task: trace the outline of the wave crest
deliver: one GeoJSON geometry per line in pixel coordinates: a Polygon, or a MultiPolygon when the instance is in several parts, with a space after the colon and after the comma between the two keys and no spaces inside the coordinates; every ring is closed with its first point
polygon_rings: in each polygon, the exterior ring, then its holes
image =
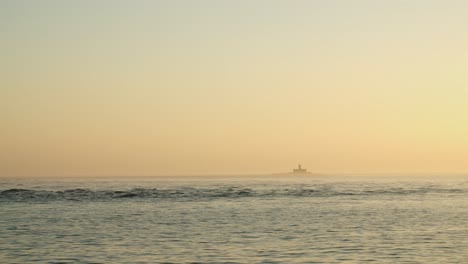
{"type": "Polygon", "coordinates": [[[102,201],[118,199],[184,199],[227,198],[260,197],[320,197],[339,196],[362,195],[404,195],[419,194],[442,193],[462,193],[466,191],[462,189],[426,187],[416,188],[390,188],[338,189],[331,188],[328,186],[319,186],[310,188],[294,187],[261,188],[256,189],[241,187],[196,188],[187,187],[183,188],[166,189],[148,188],[137,188],[126,190],[93,190],[80,188],[55,191],[47,190],[11,189],[0,191],[0,201],[64,201],[68,200],[73,201],[102,201]]]}

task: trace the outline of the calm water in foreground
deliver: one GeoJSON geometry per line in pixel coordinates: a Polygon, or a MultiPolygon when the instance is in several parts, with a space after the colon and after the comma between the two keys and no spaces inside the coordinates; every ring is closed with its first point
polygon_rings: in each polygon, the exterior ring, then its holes
{"type": "Polygon", "coordinates": [[[200,178],[117,178],[87,179],[0,179],[0,263],[274,263],[359,263],[366,262],[389,263],[468,263],[468,177],[448,178],[440,177],[409,180],[402,178],[386,180],[322,177],[276,179],[263,177],[200,178]]]}

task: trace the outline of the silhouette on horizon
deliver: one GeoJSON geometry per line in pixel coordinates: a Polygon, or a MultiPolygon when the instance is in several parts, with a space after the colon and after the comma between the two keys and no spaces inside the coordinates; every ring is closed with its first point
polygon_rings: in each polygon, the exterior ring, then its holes
{"type": "Polygon", "coordinates": [[[307,173],[307,169],[304,168],[304,170],[301,166],[301,164],[299,164],[297,169],[293,169],[293,173],[296,174],[302,174],[307,173]]]}
{"type": "Polygon", "coordinates": [[[306,168],[303,168],[301,164],[298,164],[297,168],[292,169],[292,171],[280,173],[273,173],[273,175],[293,176],[300,176],[319,175],[321,174],[308,172],[306,168]]]}

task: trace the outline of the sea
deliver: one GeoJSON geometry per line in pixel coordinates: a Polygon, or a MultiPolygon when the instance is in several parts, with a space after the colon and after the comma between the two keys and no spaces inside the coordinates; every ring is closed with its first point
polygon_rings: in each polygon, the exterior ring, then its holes
{"type": "Polygon", "coordinates": [[[271,176],[218,176],[162,177],[44,178],[0,179],[0,263],[368,263],[468,263],[468,176],[458,175],[453,176],[443,175],[417,176],[368,175],[284,177],[271,176]]]}

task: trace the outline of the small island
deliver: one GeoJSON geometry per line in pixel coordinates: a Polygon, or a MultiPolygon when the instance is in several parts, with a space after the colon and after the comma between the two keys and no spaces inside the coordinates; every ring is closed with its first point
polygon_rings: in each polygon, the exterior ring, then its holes
{"type": "Polygon", "coordinates": [[[273,175],[278,175],[291,176],[306,176],[315,175],[315,174],[308,172],[306,168],[302,168],[301,164],[299,164],[298,167],[293,169],[292,172],[280,173],[273,173],[273,175]]]}

